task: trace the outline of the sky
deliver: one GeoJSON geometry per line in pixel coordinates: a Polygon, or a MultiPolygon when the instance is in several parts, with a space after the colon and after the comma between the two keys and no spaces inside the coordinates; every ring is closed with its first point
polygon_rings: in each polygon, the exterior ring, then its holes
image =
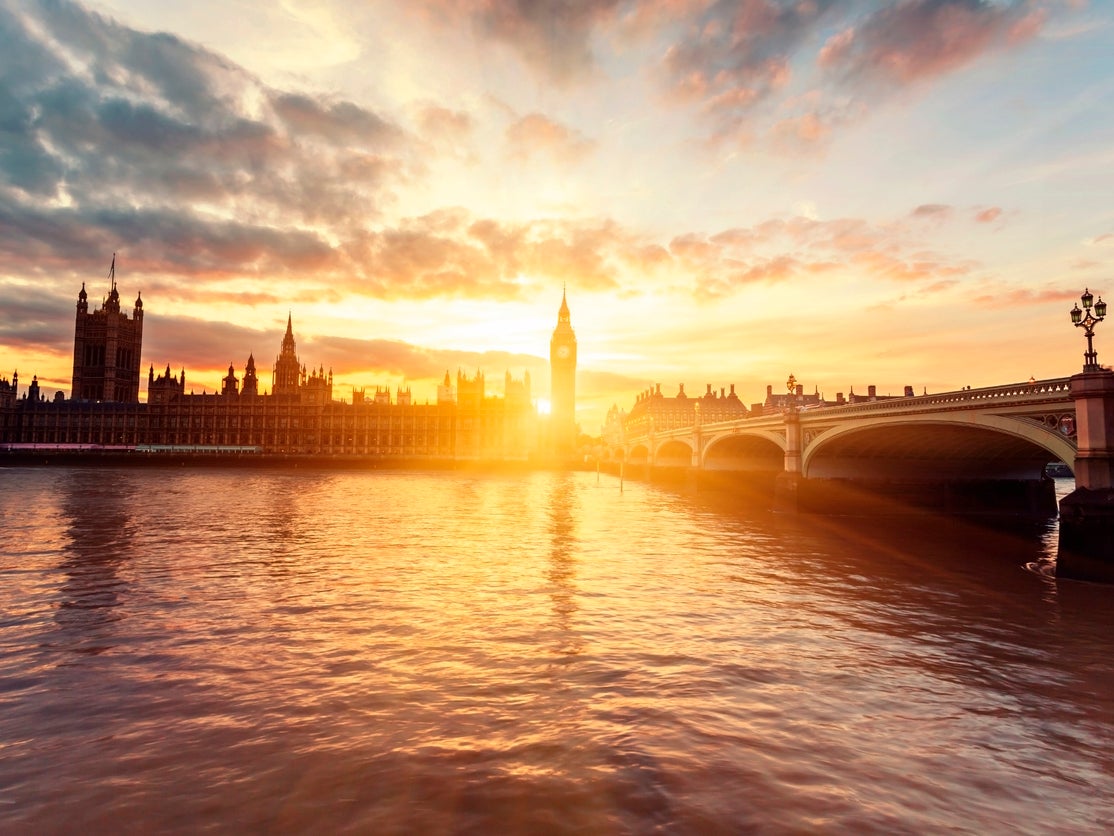
{"type": "MultiPolygon", "coordinates": [[[[730,386],[749,404],[792,374],[811,392],[931,392],[1064,376],[1080,371],[1085,340],[1067,315],[1084,288],[1114,296],[1114,3],[1078,0],[644,0],[302,0],[103,0],[96,2],[0,0],[0,375],[69,393],[75,303],[83,282],[95,308],[108,293],[110,263],[127,310],[141,292],[144,306],[143,368],[186,370],[187,390],[215,391],[231,363],[239,376],[252,353],[265,390],[289,315],[304,365],[334,371],[334,397],[350,399],[352,388],[410,387],[416,402],[433,401],[444,373],[484,371],[492,394],[501,394],[504,374],[529,372],[540,409],[548,407],[548,345],[564,290],[578,341],[578,421],[595,435],[612,403],[629,410],[638,392],[658,383],[666,395],[730,386]]],[[[1096,337],[1100,363],[1114,360],[1100,325],[1096,337]]]]}

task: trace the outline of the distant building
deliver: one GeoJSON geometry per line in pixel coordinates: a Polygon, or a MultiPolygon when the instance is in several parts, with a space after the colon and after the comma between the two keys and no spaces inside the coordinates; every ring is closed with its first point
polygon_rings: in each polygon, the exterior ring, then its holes
{"type": "Polygon", "coordinates": [[[18,372],[14,372],[11,382],[6,378],[0,378],[0,409],[9,409],[14,408],[16,402],[18,391],[18,372]]]}
{"type": "Polygon", "coordinates": [[[818,391],[808,395],[804,395],[804,385],[798,384],[792,394],[787,391],[782,394],[774,394],[772,385],[767,385],[766,392],[766,397],[764,401],[752,405],[752,413],[757,414],[767,414],[784,411],[791,406],[799,409],[819,406],[825,404],[818,391]]]}
{"type": "MultiPolygon", "coordinates": [[[[152,364],[149,369],[147,403],[138,402],[138,374],[143,312],[139,298],[132,320],[120,312],[113,267],[111,292],[102,310],[89,314],[84,284],[79,296],[75,341],[74,394],[68,401],[60,394],[50,403],[40,396],[37,378],[23,398],[18,397],[18,375],[0,381],[0,444],[54,446],[62,449],[87,446],[153,450],[170,447],[184,451],[232,451],[367,457],[380,459],[525,460],[539,453],[539,426],[528,374],[520,381],[506,373],[503,398],[487,393],[482,371],[471,377],[459,371],[454,388],[447,373],[434,404],[416,404],[409,387],[397,387],[393,403],[389,387],[377,387],[373,400],[366,399],[364,389],[354,390],[351,404],[333,400],[333,373],[324,369],[308,370],[299,360],[290,316],[272,372],[272,392],[260,395],[254,357],[250,353],[241,380],[230,363],[219,394],[187,394],[185,369],[175,376],[169,364],[158,377],[152,364]]],[[[573,414],[566,362],[561,392],[563,409],[573,414]]]]}
{"type": "Polygon", "coordinates": [[[647,435],[652,431],[656,432],[693,426],[698,418],[703,425],[746,417],[749,411],[736,394],[734,383],[727,389],[721,388],[716,393],[711,384],[707,384],[705,393],[698,397],[689,397],[684,390],[684,384],[680,384],[677,396],[665,397],[661,391],[661,384],[639,393],[629,414],[613,405],[608,413],[602,435],[606,444],[614,446],[622,445],[622,438],[647,435]]]}
{"type": "Polygon", "coordinates": [[[109,275],[111,289],[101,308],[89,312],[88,297],[84,282],[78,296],[75,327],[71,397],[80,400],[106,402],[137,403],[139,399],[140,369],[143,325],[143,305],[141,297],[137,294],[132,317],[121,311],[119,291],[116,286],[114,254],[109,275]]]}

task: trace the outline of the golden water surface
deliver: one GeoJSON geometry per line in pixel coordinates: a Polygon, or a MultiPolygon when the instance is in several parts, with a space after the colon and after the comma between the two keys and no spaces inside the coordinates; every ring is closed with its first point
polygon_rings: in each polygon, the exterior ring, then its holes
{"type": "Polygon", "coordinates": [[[587,474],[332,473],[219,470],[15,468],[0,471],[0,832],[733,833],[1107,833],[1114,829],[1114,595],[1108,587],[1055,581],[1025,568],[1054,554],[1055,523],[990,529],[948,518],[777,517],[726,494],[693,494],[587,474]]]}

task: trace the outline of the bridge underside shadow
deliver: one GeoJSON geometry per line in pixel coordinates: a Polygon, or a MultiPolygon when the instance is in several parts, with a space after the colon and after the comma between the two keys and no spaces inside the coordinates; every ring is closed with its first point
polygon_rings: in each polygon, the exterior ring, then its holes
{"type": "Polygon", "coordinates": [[[748,494],[754,499],[767,503],[772,495],[776,478],[784,466],[784,452],[782,448],[770,440],[761,437],[740,435],[719,439],[710,445],[705,454],[699,480],[700,487],[732,491],[748,494]]]}
{"type": "Polygon", "coordinates": [[[874,427],[836,435],[829,440],[816,443],[805,458],[804,477],[799,486],[798,509],[819,512],[876,511],[910,507],[959,514],[1013,514],[1034,517],[1056,516],[1057,508],[1053,481],[1045,476],[1045,466],[1057,456],[1033,441],[999,431],[966,425],[924,424],[874,427]]]}

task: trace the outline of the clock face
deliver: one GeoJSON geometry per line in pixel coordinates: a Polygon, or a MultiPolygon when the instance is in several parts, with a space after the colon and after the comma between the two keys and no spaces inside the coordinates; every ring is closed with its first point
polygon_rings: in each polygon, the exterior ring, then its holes
{"type": "Polygon", "coordinates": [[[569,347],[565,345],[563,345],[557,348],[556,355],[559,359],[567,359],[570,357],[571,351],[569,347]]]}

